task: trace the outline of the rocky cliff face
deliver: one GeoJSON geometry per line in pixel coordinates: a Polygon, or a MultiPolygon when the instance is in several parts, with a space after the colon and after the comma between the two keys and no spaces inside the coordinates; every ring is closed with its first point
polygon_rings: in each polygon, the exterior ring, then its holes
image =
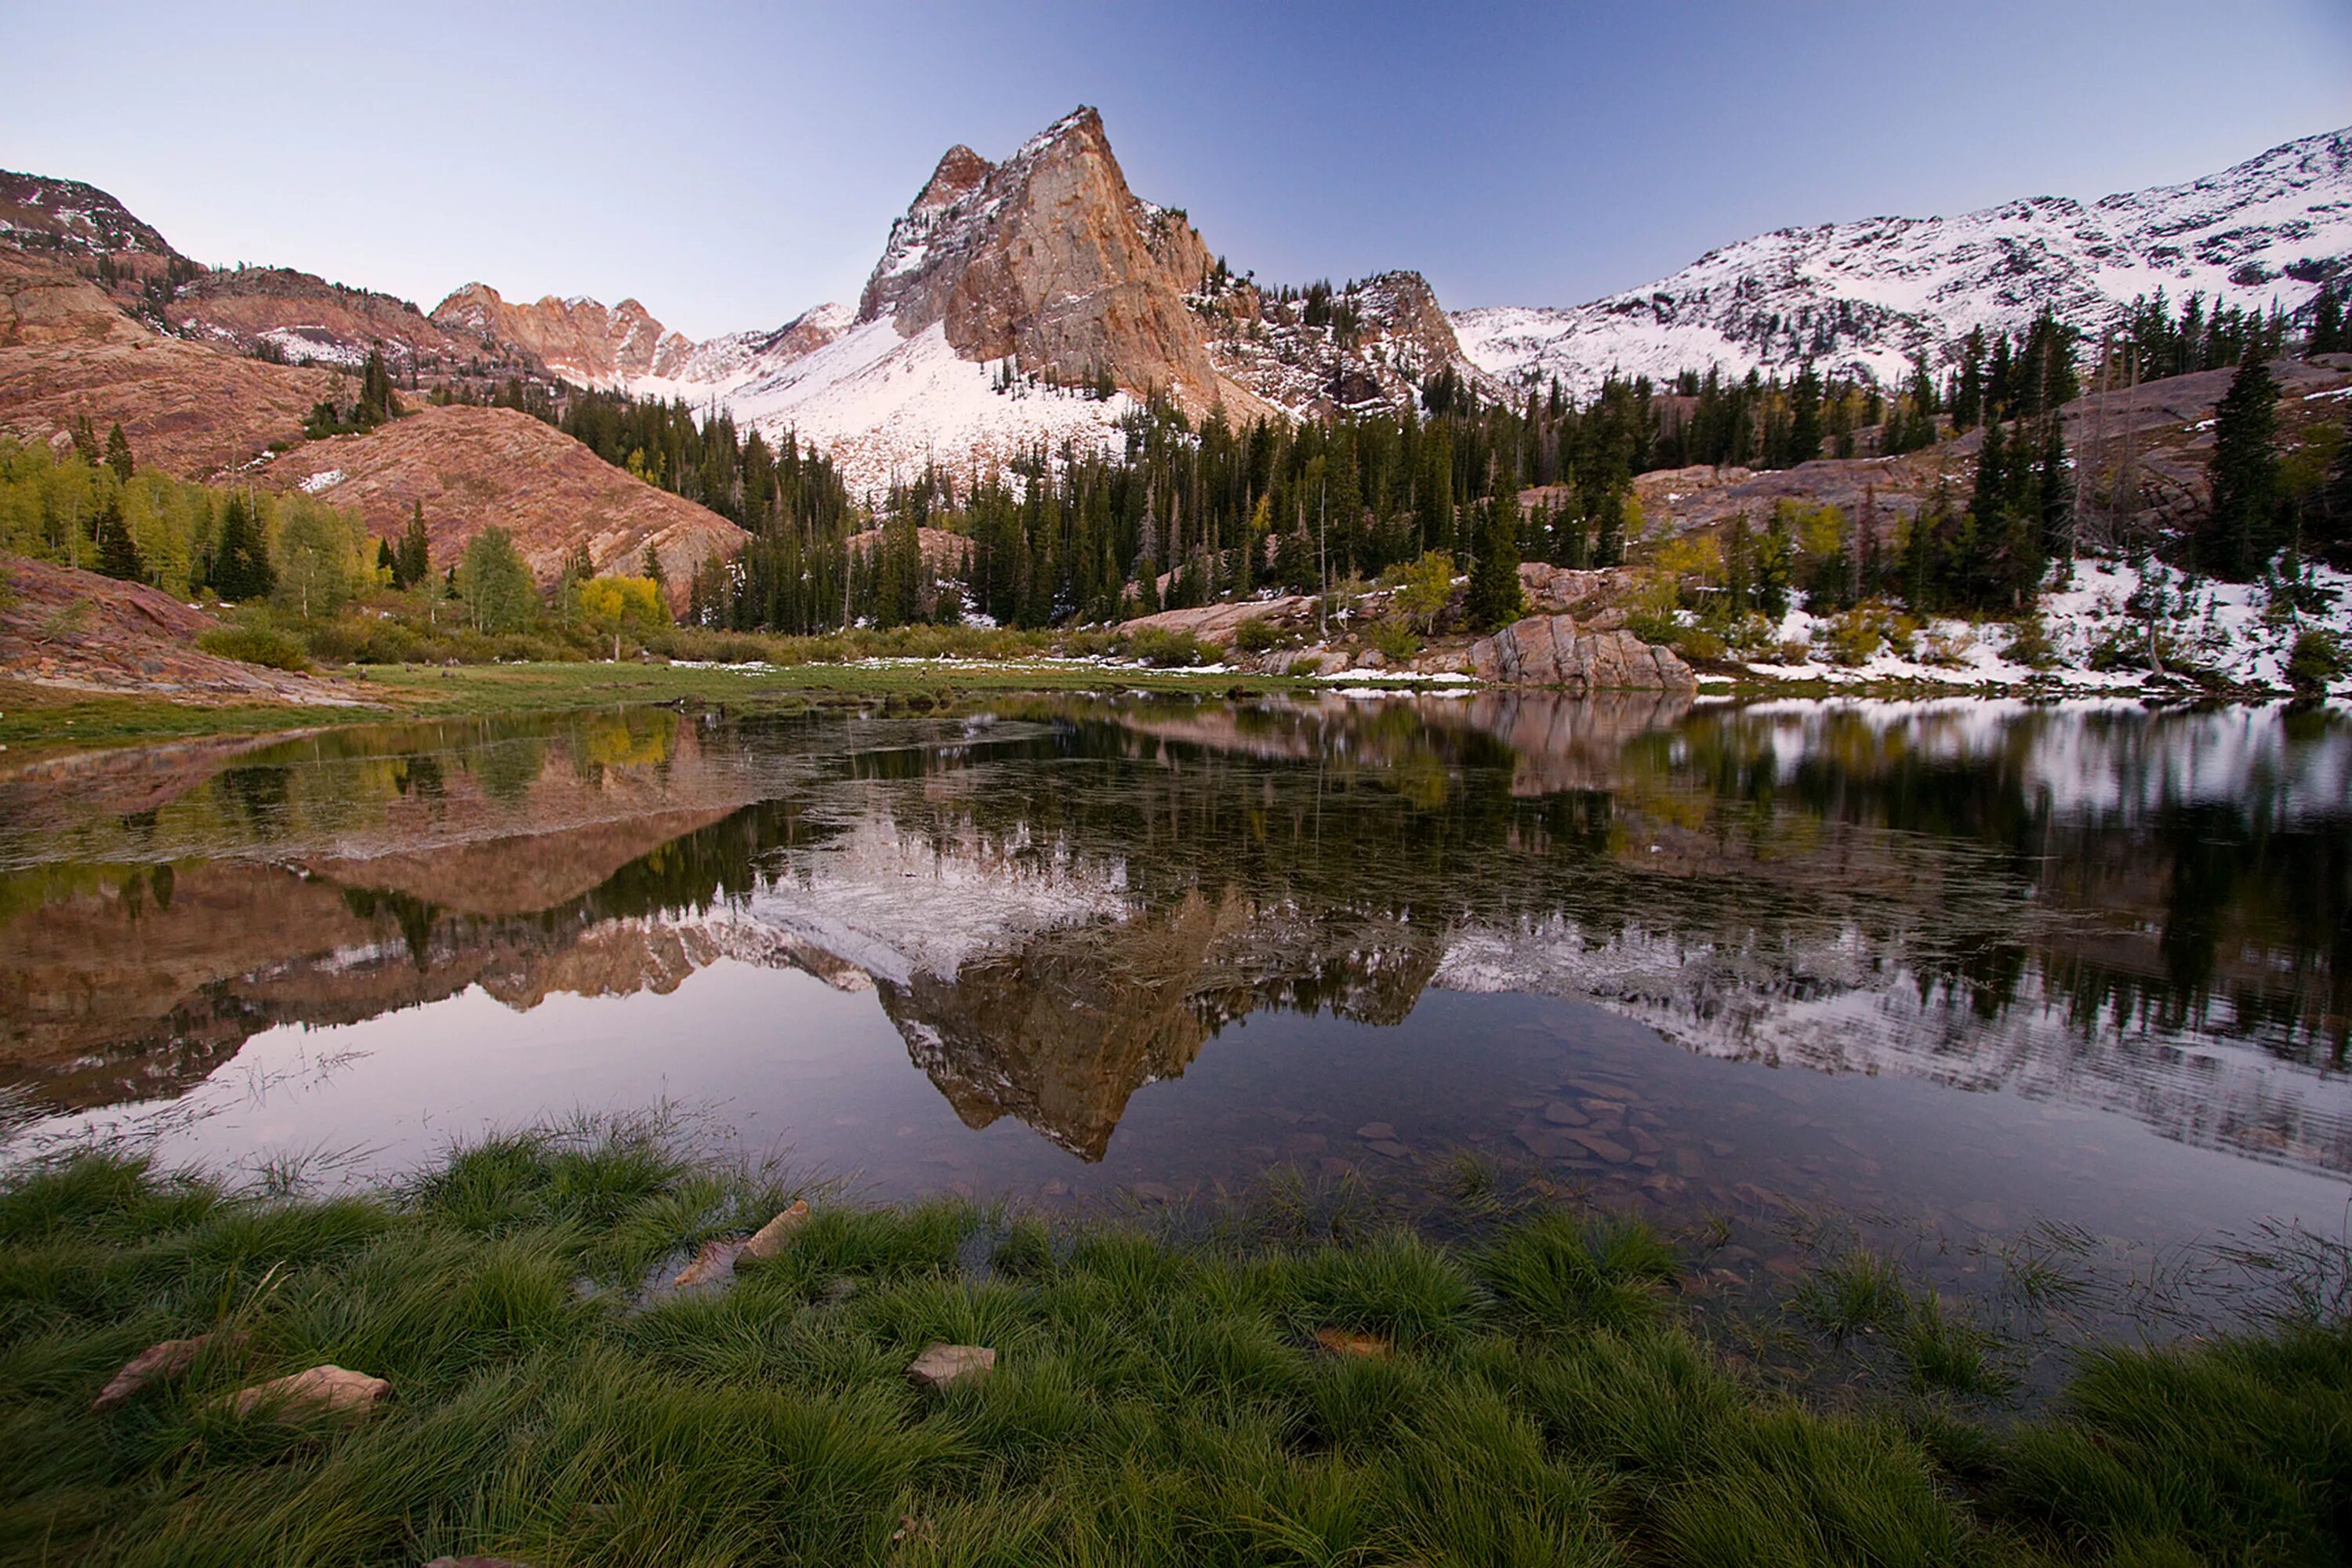
{"type": "Polygon", "coordinates": [[[1192,303],[1209,327],[1211,360],[1223,374],[1266,402],[1296,416],[1313,417],[1338,413],[1391,410],[1412,404],[1425,378],[1451,365],[1491,394],[1501,391],[1465,360],[1451,322],[1427,281],[1417,272],[1395,271],[1349,283],[1326,300],[1286,299],[1243,281],[1208,289],[1192,303]]]}
{"type": "Polygon", "coordinates": [[[633,298],[609,309],[593,299],[545,297],[531,304],[508,302],[491,287],[476,281],[463,286],[446,298],[431,313],[432,322],[454,334],[477,340],[487,355],[519,350],[551,374],[582,385],[609,389],[654,374],[667,340],[673,359],[690,352],[691,345],[678,334],[668,333],[646,308],[633,298]]]}
{"type": "Polygon", "coordinates": [[[960,357],[982,363],[1016,357],[1024,369],[1062,384],[1077,384],[1106,375],[1132,395],[1164,390],[1196,414],[1220,402],[1254,402],[1223,384],[1206,351],[1205,334],[1185,303],[1210,272],[1207,247],[1181,213],[1140,200],[1129,190],[1095,110],[1082,107],[1034,138],[1000,166],[959,145],[945,155],[907,214],[898,221],[859,300],[859,322],[889,317],[908,338],[938,322],[960,357]]]}

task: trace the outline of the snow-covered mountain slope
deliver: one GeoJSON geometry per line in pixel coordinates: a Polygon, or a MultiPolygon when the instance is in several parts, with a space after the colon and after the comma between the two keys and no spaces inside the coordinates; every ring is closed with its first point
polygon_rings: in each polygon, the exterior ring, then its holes
{"type": "Polygon", "coordinates": [[[2352,258],[2352,128],[2289,142],[2213,176],[2084,202],[2038,196],[1948,218],[1885,217],[1777,231],[1712,252],[1666,279],[1572,309],[1500,307],[1457,311],[1452,318],[1465,353],[1483,370],[1505,379],[1553,375],[1581,395],[1613,370],[1658,377],[1718,364],[1729,374],[1789,368],[1810,358],[1824,369],[1867,372],[1885,383],[1900,378],[1916,353],[1945,363],[1972,327],[2018,331],[2044,307],[2095,334],[2124,302],[2162,288],[2176,304],[2193,291],[2242,307],[2298,310],[2352,258]]]}
{"type": "Polygon", "coordinates": [[[897,479],[913,479],[930,463],[964,476],[986,472],[1042,444],[1055,451],[1067,440],[1085,447],[1102,447],[1123,439],[1117,422],[1139,405],[1122,392],[1105,399],[1028,383],[999,391],[994,365],[962,359],[950,344],[941,321],[903,337],[896,320],[887,316],[858,325],[813,349],[793,353],[783,347],[730,357],[730,338],[706,344],[698,374],[673,378],[647,377],[630,384],[634,394],[724,406],[740,426],[753,427],[772,439],[789,433],[828,452],[854,494],[876,495],[897,479]]]}

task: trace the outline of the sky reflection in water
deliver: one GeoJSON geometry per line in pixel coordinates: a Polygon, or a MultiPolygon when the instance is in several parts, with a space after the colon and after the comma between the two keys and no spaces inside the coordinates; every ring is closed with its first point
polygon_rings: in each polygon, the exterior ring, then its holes
{"type": "Polygon", "coordinates": [[[481,1129],[667,1100],[699,1108],[720,1135],[903,1195],[949,1189],[1056,1200],[1244,1186],[1274,1167],[1434,1188],[1462,1149],[1674,1218],[1838,1208],[1969,1269],[1949,1239],[2053,1222],[2082,1248],[2143,1258],[2273,1218],[2341,1232],[2352,1161],[2345,1056],[2352,1001],[2352,728],[2341,716],[2243,710],[2158,715],[2108,705],[1774,703],[1489,697],[1363,701],[1013,700],[960,716],[732,718],[638,710],[54,759],[0,781],[0,1114],[17,1153],[92,1129],[139,1131],[169,1155],[231,1166],[275,1151],[351,1151],[356,1171],[400,1170],[481,1129]]]}

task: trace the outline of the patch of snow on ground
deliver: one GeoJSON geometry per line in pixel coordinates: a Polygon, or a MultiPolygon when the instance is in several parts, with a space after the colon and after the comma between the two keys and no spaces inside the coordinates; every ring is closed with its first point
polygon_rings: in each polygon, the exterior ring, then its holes
{"type": "MultiPolygon", "coordinates": [[[[1985,689],[2032,687],[2116,691],[2137,689],[2150,673],[2137,668],[2093,668],[2118,651],[2137,658],[2146,640],[2143,621],[2129,605],[2142,585],[2142,572],[2125,563],[2086,557],[2077,561],[2063,586],[2044,590],[2040,602],[2043,629],[2056,664],[2039,669],[2006,656],[2012,630],[2003,623],[1929,617],[1907,653],[1884,647],[1861,665],[1838,665],[1826,656],[1832,618],[1793,607],[1775,630],[1776,641],[1810,650],[1801,659],[1748,664],[1749,673],[1772,679],[1853,686],[1900,683],[1985,689]]],[[[2310,567],[2311,582],[2323,596],[2334,595],[2324,611],[2293,617],[2274,609],[2265,585],[2195,579],[2152,561],[2145,569],[2150,591],[2163,595],[2158,629],[2173,673],[2208,672],[2242,686],[2286,690],[2286,666],[2297,634],[2307,626],[2324,629],[2352,647],[2352,574],[2323,566],[2310,567]]],[[[2332,686],[2331,695],[2352,695],[2352,679],[2332,686]]]]}
{"type": "Polygon", "coordinates": [[[307,494],[317,495],[341,483],[346,476],[343,470],[336,468],[322,471],[310,476],[299,481],[298,488],[307,494]]]}

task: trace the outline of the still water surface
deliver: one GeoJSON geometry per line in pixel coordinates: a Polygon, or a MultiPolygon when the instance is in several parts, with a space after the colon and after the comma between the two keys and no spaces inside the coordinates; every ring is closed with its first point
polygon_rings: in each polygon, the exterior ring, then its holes
{"type": "Polygon", "coordinates": [[[16,1157],[92,1133],[149,1140],[165,1158],[234,1169],[295,1153],[352,1176],[399,1172],[482,1130],[673,1102],[722,1139],[898,1197],[950,1190],[1073,1204],[1245,1189],[1275,1171],[1438,1191],[1463,1153],[1675,1223],[1729,1226],[1734,1259],[1765,1267],[1793,1216],[1839,1213],[1965,1290],[1990,1238],[2037,1236],[2133,1279],[2284,1226],[2340,1238],[2352,1193],[2352,724],[2339,712],[2147,712],[2132,706],[1329,697],[1313,700],[1010,700],[970,714],[740,717],[641,709],[53,757],[0,779],[0,1151],[16,1157]]]}

